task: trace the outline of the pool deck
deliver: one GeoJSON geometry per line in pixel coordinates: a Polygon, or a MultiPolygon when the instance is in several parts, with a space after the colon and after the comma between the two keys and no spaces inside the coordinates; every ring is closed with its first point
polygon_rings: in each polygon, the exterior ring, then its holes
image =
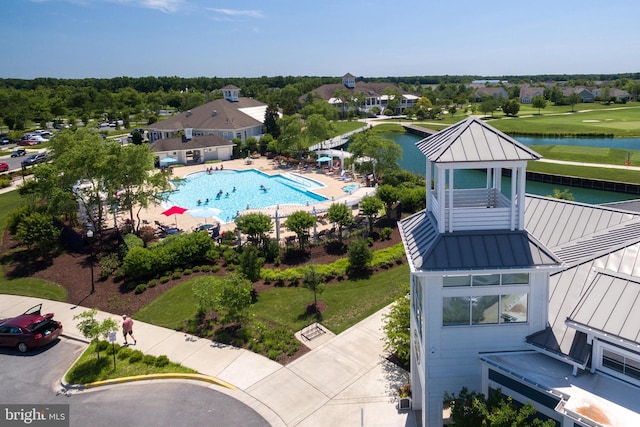
{"type": "MultiPolygon", "coordinates": [[[[180,178],[195,172],[204,172],[209,167],[223,166],[225,170],[240,170],[255,169],[270,175],[285,173],[299,174],[304,177],[316,180],[325,186],[312,191],[327,198],[329,200],[307,205],[280,205],[269,208],[244,210],[240,213],[261,212],[275,218],[277,207],[278,217],[285,217],[293,212],[302,210],[320,213],[325,212],[332,203],[344,203],[355,209],[359,200],[366,195],[371,195],[375,194],[375,189],[370,187],[364,187],[361,183],[359,188],[350,194],[343,192],[342,187],[359,182],[341,180],[339,174],[329,174],[323,169],[298,170],[294,168],[285,169],[277,167],[271,160],[262,157],[257,159],[252,159],[252,164],[246,164],[245,159],[232,160],[219,163],[177,167],[173,167],[173,175],[180,178]]],[[[194,218],[187,212],[181,215],[167,217],[161,214],[170,206],[154,206],[140,211],[140,218],[153,226],[156,221],[168,226],[175,226],[177,221],[177,227],[182,230],[189,231],[196,229],[206,221],[202,218],[194,218]]],[[[231,230],[235,229],[235,225],[232,221],[221,226],[221,231],[231,230]]],[[[218,221],[214,218],[206,220],[210,223],[218,221]]]]}

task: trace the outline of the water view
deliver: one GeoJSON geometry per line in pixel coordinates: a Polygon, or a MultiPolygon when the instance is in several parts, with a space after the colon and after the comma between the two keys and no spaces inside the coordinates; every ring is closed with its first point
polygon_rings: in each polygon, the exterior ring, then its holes
{"type": "MultiPolygon", "coordinates": [[[[586,203],[596,204],[626,200],[637,199],[637,195],[589,189],[579,187],[563,186],[559,188],[555,185],[527,180],[526,189],[527,193],[546,196],[551,195],[556,188],[560,190],[568,189],[573,195],[576,201],[586,203]]],[[[610,147],[636,149],[640,150],[640,138],[548,138],[532,138],[516,137],[518,141],[528,146],[553,144],[562,145],[582,145],[602,147],[610,147]]],[[[402,147],[403,153],[400,163],[400,167],[411,172],[424,176],[426,172],[426,162],[424,156],[414,144],[422,138],[408,133],[389,133],[380,135],[385,138],[393,140],[402,147]]],[[[486,174],[479,171],[457,171],[454,178],[456,187],[463,188],[477,187],[476,183],[486,181],[486,174]]],[[[502,191],[506,194],[510,194],[511,179],[503,176],[502,183],[502,191]]]]}

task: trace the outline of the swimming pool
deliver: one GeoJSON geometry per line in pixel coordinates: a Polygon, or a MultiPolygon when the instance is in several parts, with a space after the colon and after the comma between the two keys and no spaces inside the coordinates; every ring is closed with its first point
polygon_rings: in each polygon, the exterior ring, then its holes
{"type": "Polygon", "coordinates": [[[343,187],[342,188],[343,191],[348,193],[351,194],[351,193],[359,188],[359,186],[357,183],[353,183],[343,187]]]}
{"type": "Polygon", "coordinates": [[[328,199],[310,191],[325,186],[317,181],[297,175],[290,174],[270,175],[254,169],[249,170],[235,171],[228,170],[218,171],[209,174],[203,171],[187,175],[178,185],[177,190],[169,194],[169,204],[176,205],[189,209],[215,208],[222,212],[215,217],[224,223],[233,221],[233,217],[247,208],[265,208],[280,204],[294,204],[303,205],[321,202],[328,199]],[[261,189],[262,185],[266,190],[261,189]]]}

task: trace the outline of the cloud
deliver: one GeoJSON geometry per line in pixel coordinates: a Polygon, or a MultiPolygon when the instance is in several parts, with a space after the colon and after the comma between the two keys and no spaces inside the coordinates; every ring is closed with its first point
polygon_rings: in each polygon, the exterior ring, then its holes
{"type": "Polygon", "coordinates": [[[243,16],[255,18],[262,18],[263,16],[262,12],[257,10],[236,10],[232,9],[210,8],[206,8],[209,10],[216,13],[223,15],[227,17],[241,17],[243,16]]]}
{"type": "MultiPolygon", "coordinates": [[[[187,0],[105,0],[108,2],[145,8],[149,9],[158,10],[165,13],[175,13],[183,10],[188,7],[187,0]]],[[[76,1],[78,0],[71,0],[76,1]]]]}

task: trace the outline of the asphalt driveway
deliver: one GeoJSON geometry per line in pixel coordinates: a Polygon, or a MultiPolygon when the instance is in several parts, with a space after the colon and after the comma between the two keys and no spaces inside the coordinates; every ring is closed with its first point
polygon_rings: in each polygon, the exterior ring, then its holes
{"type": "MultiPolygon", "coordinates": [[[[63,390],[60,381],[66,371],[87,346],[64,338],[52,345],[24,355],[13,349],[0,348],[0,366],[2,370],[2,386],[0,390],[0,403],[5,404],[70,404],[70,425],[81,427],[89,425],[98,427],[129,426],[224,426],[237,425],[261,427],[269,425],[257,412],[237,400],[211,388],[209,384],[191,381],[167,380],[120,384],[80,392],[63,390]]],[[[0,415],[0,426],[3,420],[0,415]]]]}

